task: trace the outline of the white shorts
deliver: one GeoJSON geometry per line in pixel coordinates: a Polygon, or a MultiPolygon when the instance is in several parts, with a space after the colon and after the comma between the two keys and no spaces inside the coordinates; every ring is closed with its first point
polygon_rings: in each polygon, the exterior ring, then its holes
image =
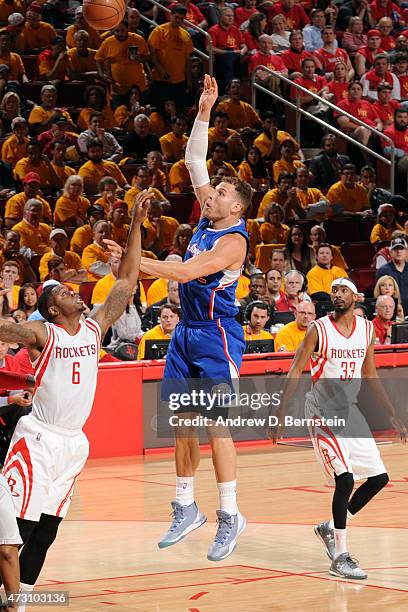
{"type": "MultiPolygon", "coordinates": [[[[342,432],[335,432],[327,426],[309,426],[309,430],[316,456],[326,475],[332,480],[333,478],[347,472],[353,474],[355,481],[379,475],[387,471],[383,463],[378,449],[365,418],[355,405],[349,408],[346,429],[342,432]],[[352,432],[358,432],[359,437],[353,437],[352,432]]],[[[305,412],[306,418],[321,418],[314,403],[307,400],[305,406],[305,412]]]]}
{"type": "Polygon", "coordinates": [[[15,515],[15,511],[11,494],[6,481],[3,476],[0,475],[0,545],[19,545],[23,544],[19,531],[15,515]]]}
{"type": "Polygon", "coordinates": [[[75,482],[83,468],[89,453],[89,443],[83,431],[71,431],[44,424],[31,415],[26,415],[18,421],[3,468],[3,474],[6,480],[14,502],[15,514],[22,519],[38,521],[42,513],[65,518],[71,501],[75,482]]]}

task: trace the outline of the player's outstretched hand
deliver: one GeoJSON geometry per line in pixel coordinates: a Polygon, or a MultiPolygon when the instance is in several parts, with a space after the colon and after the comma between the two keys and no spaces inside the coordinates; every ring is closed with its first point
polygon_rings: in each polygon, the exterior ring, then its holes
{"type": "Polygon", "coordinates": [[[393,427],[398,433],[400,437],[401,441],[404,445],[407,441],[407,430],[404,424],[398,417],[394,416],[392,416],[391,418],[390,416],[390,421],[393,427]]]}
{"type": "Polygon", "coordinates": [[[154,197],[154,191],[150,188],[139,192],[136,197],[134,207],[132,213],[132,217],[134,222],[142,224],[146,217],[150,206],[150,202],[154,197]]]}
{"type": "Polygon", "coordinates": [[[103,242],[109,252],[110,256],[115,259],[120,260],[121,260],[123,254],[123,250],[121,246],[119,244],[112,240],[108,239],[103,239],[103,242]]]}
{"type": "Polygon", "coordinates": [[[218,97],[218,88],[217,83],[215,77],[210,77],[207,73],[204,77],[204,88],[199,101],[199,112],[204,113],[208,113],[210,112],[218,97]]]}

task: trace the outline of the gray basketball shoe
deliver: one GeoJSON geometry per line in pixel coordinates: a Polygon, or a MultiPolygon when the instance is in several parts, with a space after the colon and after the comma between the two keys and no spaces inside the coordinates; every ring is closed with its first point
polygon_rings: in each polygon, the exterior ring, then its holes
{"type": "Polygon", "coordinates": [[[367,573],[359,567],[357,561],[351,558],[349,552],[340,554],[336,559],[333,560],[329,571],[331,575],[337,576],[343,578],[362,580],[368,577],[367,573]]]}
{"type": "Polygon", "coordinates": [[[171,503],[173,510],[172,514],[173,518],[172,524],[166,534],[158,544],[159,548],[164,548],[175,544],[185,537],[187,534],[203,525],[207,520],[206,516],[200,512],[195,502],[187,506],[181,504],[173,500],[171,503]]]}
{"type": "Polygon", "coordinates": [[[246,520],[239,512],[235,515],[231,515],[224,511],[218,510],[216,512],[218,519],[218,527],[214,541],[208,551],[207,558],[212,561],[219,561],[224,559],[232,553],[236,547],[239,535],[246,529],[246,520]]]}
{"type": "Polygon", "coordinates": [[[335,546],[334,529],[330,528],[328,520],[319,524],[314,527],[314,531],[316,535],[323,543],[325,545],[326,553],[331,560],[335,559],[334,558],[335,552],[335,546]]]}

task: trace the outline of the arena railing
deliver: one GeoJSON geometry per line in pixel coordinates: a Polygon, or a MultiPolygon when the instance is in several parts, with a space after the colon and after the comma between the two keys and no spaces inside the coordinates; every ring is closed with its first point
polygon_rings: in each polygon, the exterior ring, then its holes
{"type": "Polygon", "coordinates": [[[296,138],[299,144],[301,144],[301,119],[302,115],[322,126],[324,129],[334,133],[387,165],[390,166],[390,191],[394,195],[395,187],[395,155],[394,144],[391,138],[385,135],[374,127],[368,125],[359,119],[313,92],[296,83],[287,77],[278,73],[263,65],[258,65],[252,74],[251,79],[252,107],[256,108],[256,92],[260,91],[284,104],[296,112],[296,138]],[[334,126],[304,109],[300,105],[300,92],[312,97],[317,101],[347,117],[357,124],[369,130],[372,134],[377,136],[391,145],[391,159],[385,157],[334,126]],[[296,103],[291,102],[282,96],[265,88],[255,80],[259,71],[265,71],[282,82],[296,89],[296,103]]]}
{"type": "MultiPolygon", "coordinates": [[[[205,59],[208,63],[208,73],[213,77],[214,61],[214,56],[212,39],[210,35],[204,30],[195,24],[184,18],[184,23],[190,28],[194,29],[206,38],[208,43],[208,54],[205,53],[198,48],[194,47],[194,51],[200,58],[205,59]]],[[[155,0],[148,0],[149,3],[157,7],[164,12],[171,13],[171,10],[166,7],[155,0]]],[[[140,14],[140,18],[144,21],[155,27],[160,24],[148,18],[142,14],[140,14]]]]}

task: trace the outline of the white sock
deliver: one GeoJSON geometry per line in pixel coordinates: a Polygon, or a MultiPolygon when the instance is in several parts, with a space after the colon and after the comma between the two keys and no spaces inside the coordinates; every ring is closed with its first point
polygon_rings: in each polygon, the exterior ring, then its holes
{"type": "Polygon", "coordinates": [[[353,514],[348,510],[347,511],[347,521],[349,521],[353,519],[354,517],[355,519],[355,515],[353,514]]]}
{"type": "Polygon", "coordinates": [[[347,529],[336,529],[335,527],[334,531],[335,543],[335,558],[336,558],[341,554],[347,552],[347,529]]]}
{"type": "Polygon", "coordinates": [[[176,476],[176,497],[175,501],[185,506],[191,505],[194,501],[194,477],[182,477],[176,476]]]}
{"type": "Polygon", "coordinates": [[[238,512],[236,497],[236,480],[228,482],[217,483],[220,499],[220,509],[226,512],[231,515],[236,515],[238,512]]]}
{"type": "Polygon", "coordinates": [[[329,527],[330,529],[334,529],[334,523],[333,519],[330,519],[329,522],[329,527]]]}
{"type": "MultiPolygon", "coordinates": [[[[26,583],[20,583],[20,585],[19,589],[21,593],[30,593],[34,590],[34,585],[24,584],[26,583]]],[[[17,609],[17,612],[25,612],[26,608],[26,604],[20,604],[17,609]]]]}

